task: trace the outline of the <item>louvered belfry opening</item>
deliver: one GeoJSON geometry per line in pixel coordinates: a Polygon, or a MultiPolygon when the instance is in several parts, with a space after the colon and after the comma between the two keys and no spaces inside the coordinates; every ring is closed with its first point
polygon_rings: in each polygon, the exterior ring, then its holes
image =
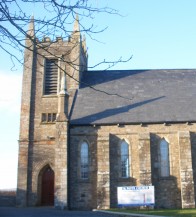
{"type": "Polygon", "coordinates": [[[57,89],[58,73],[58,60],[56,59],[46,59],[45,68],[45,77],[44,94],[47,95],[52,95],[57,94],[57,89]]]}

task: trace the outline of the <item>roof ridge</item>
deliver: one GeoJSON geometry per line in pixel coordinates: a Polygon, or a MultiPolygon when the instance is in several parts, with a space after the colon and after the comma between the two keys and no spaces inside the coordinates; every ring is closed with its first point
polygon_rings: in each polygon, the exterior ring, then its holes
{"type": "Polygon", "coordinates": [[[175,68],[169,69],[171,68],[166,68],[160,69],[162,68],[158,69],[159,68],[155,69],[121,69],[105,70],[89,70],[85,72],[108,72],[123,71],[128,71],[126,72],[131,71],[183,71],[181,70],[186,71],[184,70],[189,71],[195,71],[196,69],[196,68],[175,68]]]}

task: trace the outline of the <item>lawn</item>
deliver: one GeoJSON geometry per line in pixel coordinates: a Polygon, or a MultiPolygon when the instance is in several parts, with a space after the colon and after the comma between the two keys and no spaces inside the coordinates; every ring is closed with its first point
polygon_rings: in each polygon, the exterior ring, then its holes
{"type": "Polygon", "coordinates": [[[154,215],[165,216],[182,217],[196,217],[196,209],[163,209],[157,210],[159,209],[151,210],[140,210],[124,209],[110,209],[109,211],[119,212],[134,213],[143,214],[154,215]]]}

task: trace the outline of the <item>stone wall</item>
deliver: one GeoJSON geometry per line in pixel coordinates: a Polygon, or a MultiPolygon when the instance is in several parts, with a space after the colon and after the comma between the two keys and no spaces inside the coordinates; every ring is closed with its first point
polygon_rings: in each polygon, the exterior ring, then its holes
{"type": "Polygon", "coordinates": [[[169,125],[161,124],[156,124],[152,125],[98,126],[91,127],[84,126],[72,127],[70,131],[70,195],[70,208],[105,208],[117,206],[117,186],[147,185],[155,185],[155,206],[161,208],[178,208],[195,207],[195,185],[194,187],[196,172],[195,166],[196,128],[196,124],[173,124],[169,125]],[[91,160],[90,169],[91,173],[88,181],[84,183],[80,180],[78,171],[79,165],[79,148],[82,140],[87,140],[90,148],[90,156],[91,160]],[[119,173],[120,168],[119,159],[119,142],[124,139],[129,144],[130,162],[130,178],[120,178],[119,173]],[[170,175],[167,177],[161,177],[160,172],[160,164],[158,158],[158,146],[162,138],[169,142],[169,153],[170,175]],[[86,196],[83,199],[82,197],[84,191],[86,196]]]}
{"type": "Polygon", "coordinates": [[[194,132],[192,131],[190,135],[191,139],[191,150],[192,162],[193,174],[194,186],[195,200],[195,204],[196,202],[196,168],[195,170],[196,166],[196,132],[194,132]]]}
{"type": "MultiPolygon", "coordinates": [[[[78,45],[67,41],[63,41],[62,38],[58,38],[56,42],[52,42],[49,38],[44,38],[43,41],[37,44],[34,52],[26,50],[24,58],[25,59],[23,81],[23,89],[21,111],[21,120],[19,146],[18,180],[17,199],[17,206],[33,206],[41,204],[41,192],[40,175],[45,167],[49,166],[57,175],[55,177],[56,181],[55,206],[67,207],[67,133],[68,131],[66,122],[73,102],[76,90],[79,86],[79,83],[73,80],[70,76],[74,76],[77,80],[81,77],[80,72],[80,55],[84,53],[80,40],[78,45]],[[58,80],[57,95],[44,95],[45,58],[58,58],[58,80]],[[65,118],[55,122],[42,122],[42,113],[49,114],[56,114],[63,113],[65,118]],[[76,62],[77,66],[73,73],[73,66],[69,63],[74,63],[74,58],[78,57],[76,62]],[[62,88],[65,91],[63,97],[61,92],[62,88]],[[59,126],[61,129],[61,134],[59,134],[59,126]]],[[[87,59],[81,58],[82,65],[87,64],[83,62],[87,59]]]]}
{"type": "Polygon", "coordinates": [[[97,167],[98,169],[97,160],[97,135],[92,132],[88,132],[88,128],[87,130],[84,128],[72,137],[73,136],[70,137],[69,150],[69,205],[71,209],[75,209],[86,210],[92,209],[97,206],[97,167]],[[91,153],[89,157],[90,167],[89,166],[90,175],[89,179],[81,179],[80,172],[80,148],[81,144],[84,140],[85,141],[89,144],[89,152],[91,153]]]}
{"type": "Polygon", "coordinates": [[[5,189],[7,190],[0,190],[0,207],[15,207],[16,205],[16,190],[8,189],[9,190],[5,189]]]}

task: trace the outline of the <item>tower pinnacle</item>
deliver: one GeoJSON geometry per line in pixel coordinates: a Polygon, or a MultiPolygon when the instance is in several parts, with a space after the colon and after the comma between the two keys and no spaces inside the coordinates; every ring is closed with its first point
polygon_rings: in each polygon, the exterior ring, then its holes
{"type": "Polygon", "coordinates": [[[74,23],[74,27],[73,32],[80,32],[79,18],[78,14],[76,14],[76,17],[74,23]]]}
{"type": "Polygon", "coordinates": [[[27,38],[32,37],[30,38],[34,38],[35,34],[34,20],[34,16],[32,16],[30,21],[29,26],[27,33],[27,38]]]}

